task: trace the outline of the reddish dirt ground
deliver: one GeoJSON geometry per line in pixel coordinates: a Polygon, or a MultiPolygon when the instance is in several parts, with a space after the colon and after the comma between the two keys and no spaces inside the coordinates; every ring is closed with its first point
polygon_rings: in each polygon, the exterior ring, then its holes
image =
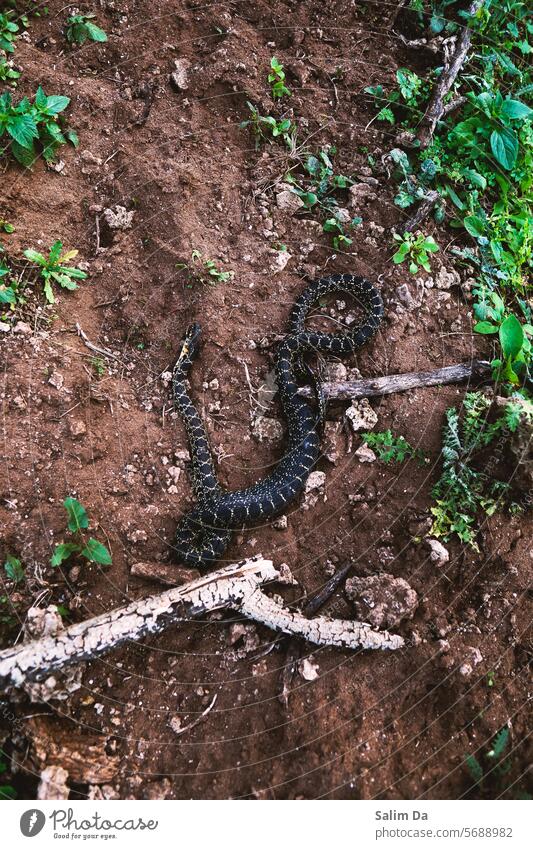
{"type": "MultiPolygon", "coordinates": [[[[201,319],[205,341],[192,378],[193,391],[207,423],[222,483],[234,489],[264,475],[283,450],[283,442],[254,438],[245,365],[253,388],[259,387],[271,367],[277,334],[283,333],[290,306],[310,276],[347,270],[376,280],[385,298],[386,318],[377,337],[349,365],[369,376],[437,367],[487,353],[471,333],[470,311],[460,289],[425,288],[421,305],[409,311],[398,299],[397,289],[410,275],[391,263],[391,228],[402,220],[381,160],[395,139],[369,122],[375,113],[362,89],[370,83],[390,84],[399,65],[425,69],[433,58],[403,47],[384,25],[393,5],[346,2],[235,2],[208,4],[115,0],[101,3],[97,19],[109,34],[108,44],[65,49],[63,4],[51,2],[49,16],[31,20],[28,36],[18,42],[16,58],[24,72],[17,92],[32,95],[40,82],[47,93],[70,94],[69,121],[81,136],[79,150],[61,149],[64,169],[58,174],[38,162],[30,173],[10,163],[2,176],[2,216],[17,226],[3,241],[10,251],[49,245],[57,238],[78,249],[90,275],[76,293],[61,292],[53,309],[36,292],[25,309],[22,328],[2,334],[2,440],[4,455],[0,496],[1,554],[14,553],[25,565],[28,583],[13,600],[21,622],[29,603],[65,605],[76,622],[159,588],[129,575],[133,562],[171,560],[171,539],[177,520],[193,503],[188,471],[170,472],[187,443],[161,374],[170,369],[184,329],[192,319],[201,319]],[[272,54],[282,60],[293,95],[286,108],[301,120],[311,146],[336,145],[338,169],[362,182],[369,177],[368,152],[377,164],[350,253],[335,253],[316,224],[277,208],[274,184],[283,176],[285,157],[280,146],[255,147],[249,131],[239,128],[251,100],[266,114],[282,108],[272,104],[265,79],[272,54]],[[66,529],[62,500],[70,493],[86,505],[95,532],[113,551],[113,566],[51,569],[49,554],[66,529]],[[186,275],[175,268],[197,250],[235,275],[227,284],[187,286],[186,275]],[[77,322],[91,341],[114,352],[100,377],[75,327],[77,322]],[[110,231],[101,210],[119,204],[134,213],[130,229],[110,231]],[[168,83],[175,59],[189,59],[186,90],[176,91],[168,83]],[[271,269],[282,243],[292,257],[282,272],[271,269]]],[[[527,519],[498,514],[483,525],[480,553],[449,542],[450,562],[436,566],[426,545],[415,540],[426,526],[437,474],[444,409],[460,401],[466,388],[453,386],[412,391],[373,403],[380,431],[390,428],[427,453],[430,465],[359,463],[360,437],[339,428],[336,464],[322,457],[326,495],[309,511],[293,505],[284,531],[267,524],[236,537],[226,556],[229,563],[258,552],[291,565],[303,595],[323,586],[333,565],[352,560],[354,575],[389,573],[406,580],[420,597],[414,618],[397,626],[409,645],[395,654],[352,653],[303,645],[300,651],[319,667],[314,681],[295,674],[287,707],[278,698],[290,646],[261,627],[249,632],[250,642],[231,644],[230,616],[218,616],[120,650],[88,666],[80,690],[45,707],[21,699],[2,709],[3,746],[19,796],[33,798],[44,766],[65,766],[73,798],[459,798],[471,787],[464,761],[509,721],[513,748],[509,783],[524,788],[531,754],[527,724],[531,557],[527,519]],[[173,729],[196,720],[216,695],[216,703],[202,722],[180,736],[173,729]]],[[[458,236],[430,223],[441,249],[433,270],[453,265],[449,247],[458,236]]],[[[325,610],[332,616],[354,616],[353,608],[339,591],[325,610]]],[[[330,408],[330,419],[342,422],[345,404],[330,408]]]]}

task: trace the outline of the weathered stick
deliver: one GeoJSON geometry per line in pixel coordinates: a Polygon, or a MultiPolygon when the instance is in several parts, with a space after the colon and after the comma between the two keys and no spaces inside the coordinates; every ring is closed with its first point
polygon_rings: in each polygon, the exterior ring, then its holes
{"type": "MultiPolygon", "coordinates": [[[[462,27],[456,41],[455,48],[449,62],[442,72],[435,87],[427,109],[421,121],[418,137],[423,148],[428,145],[432,137],[438,122],[443,115],[445,108],[443,101],[456,79],[467,57],[471,41],[471,30],[467,21],[462,27]]],[[[473,16],[483,4],[484,0],[473,0],[468,9],[469,16],[473,16]]]]}
{"type": "Polygon", "coordinates": [[[383,631],[376,631],[366,624],[353,620],[337,620],[322,616],[310,619],[283,606],[268,596],[261,588],[266,582],[277,581],[287,582],[288,576],[273,566],[272,562],[259,556],[222,569],[190,583],[134,602],[80,623],[72,625],[55,635],[29,642],[0,652],[0,690],[45,678],[55,672],[75,663],[93,660],[100,655],[127,642],[134,641],[160,633],[171,625],[183,624],[215,610],[230,608],[275,630],[299,636],[316,644],[355,649],[398,649],[404,645],[403,637],[383,631]]]}
{"type": "Polygon", "coordinates": [[[430,213],[440,196],[437,191],[431,190],[426,195],[418,207],[414,215],[410,218],[402,225],[404,232],[415,232],[430,213]]]}
{"type": "MultiPolygon", "coordinates": [[[[391,375],[380,377],[341,382],[326,382],[320,385],[326,400],[352,400],[380,396],[422,387],[455,383],[471,379],[479,379],[487,376],[491,371],[490,362],[475,360],[469,363],[457,364],[426,372],[415,372],[391,375]]],[[[314,397],[314,390],[306,386],[299,389],[299,394],[309,397],[314,397]]]]}

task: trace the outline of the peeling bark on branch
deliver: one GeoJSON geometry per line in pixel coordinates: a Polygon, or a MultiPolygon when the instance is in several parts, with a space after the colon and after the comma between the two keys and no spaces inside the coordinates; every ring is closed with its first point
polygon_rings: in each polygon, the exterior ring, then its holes
{"type": "Polygon", "coordinates": [[[67,666],[94,659],[100,655],[127,642],[158,634],[172,625],[183,624],[215,610],[229,608],[278,631],[299,636],[318,645],[328,645],[353,649],[398,649],[404,645],[403,637],[378,630],[362,622],[319,617],[308,619],[300,613],[292,611],[270,598],[261,587],[268,581],[288,582],[290,577],[274,567],[271,561],[258,557],[227,567],[190,583],[131,603],[81,623],[72,625],[56,635],[29,642],[0,652],[0,690],[32,681],[44,679],[67,666]]]}
{"type": "MultiPolygon", "coordinates": [[[[446,108],[443,101],[453,85],[467,57],[471,41],[471,31],[468,22],[463,25],[457,38],[454,51],[448,63],[442,72],[435,87],[426,112],[421,121],[421,128],[418,136],[422,147],[426,147],[431,140],[438,122],[442,118],[446,108]]],[[[474,0],[467,9],[469,16],[473,16],[483,4],[484,0],[474,0]]]]}
{"type": "MultiPolygon", "coordinates": [[[[326,400],[331,401],[350,400],[380,396],[422,387],[448,384],[477,379],[482,379],[488,376],[491,370],[490,363],[478,359],[468,363],[457,364],[426,372],[414,372],[343,382],[326,382],[320,385],[326,400]]],[[[306,397],[314,397],[314,390],[309,387],[302,387],[298,392],[306,397]]]]}

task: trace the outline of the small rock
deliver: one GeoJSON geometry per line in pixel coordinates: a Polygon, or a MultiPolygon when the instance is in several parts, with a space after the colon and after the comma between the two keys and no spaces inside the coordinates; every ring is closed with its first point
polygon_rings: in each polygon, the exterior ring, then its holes
{"type": "Polygon", "coordinates": [[[339,457],[339,452],[337,446],[338,439],[341,432],[341,422],[326,422],[324,426],[323,447],[324,456],[335,466],[339,457]]]}
{"type": "Polygon", "coordinates": [[[278,420],[259,415],[255,420],[252,429],[253,436],[257,438],[259,442],[265,440],[278,440],[283,438],[284,429],[282,423],[278,420]]]}
{"type": "Polygon", "coordinates": [[[273,251],[272,253],[273,257],[270,266],[270,270],[274,273],[279,273],[285,269],[292,256],[288,251],[283,250],[281,251],[273,251]]]}
{"type": "Polygon", "coordinates": [[[33,331],[31,327],[28,323],[22,321],[18,321],[13,328],[15,333],[21,333],[25,335],[31,335],[33,331]]]}
{"type": "Polygon", "coordinates": [[[0,332],[8,333],[11,329],[11,325],[9,323],[0,321],[0,332]]]}
{"type": "Polygon", "coordinates": [[[347,378],[347,370],[345,364],[338,362],[327,362],[324,368],[324,377],[325,381],[334,383],[339,382],[344,382],[347,378]]]}
{"type": "Polygon", "coordinates": [[[276,196],[276,202],[277,206],[280,210],[285,211],[292,215],[299,211],[304,205],[303,201],[293,192],[289,190],[280,191],[276,196]]]}
{"type": "Polygon", "coordinates": [[[313,471],[308,477],[305,485],[304,498],[302,509],[307,510],[315,506],[321,496],[325,502],[326,501],[325,488],[326,474],[321,471],[313,471]]]}
{"type": "Polygon", "coordinates": [[[351,405],[347,410],[345,414],[349,421],[354,432],[371,430],[375,427],[378,421],[378,415],[371,406],[368,400],[365,398],[358,401],[352,401],[351,405]]]}
{"type": "Polygon", "coordinates": [[[430,560],[438,566],[442,566],[448,562],[450,557],[449,552],[439,540],[432,538],[426,538],[425,543],[430,549],[430,560]]]}
{"type": "Polygon", "coordinates": [[[63,767],[56,765],[49,765],[40,773],[40,779],[37,791],[37,800],[65,800],[69,798],[70,789],[67,784],[68,772],[63,767]]]}
{"type": "Polygon", "coordinates": [[[272,522],[272,527],[277,530],[286,530],[288,526],[288,520],[286,515],[282,515],[276,519],[272,522]]]}
{"type": "Polygon", "coordinates": [[[63,387],[64,382],[64,378],[62,374],[58,372],[53,372],[48,379],[48,383],[55,388],[59,390],[63,387]]]}
{"type": "Polygon", "coordinates": [[[113,207],[104,209],[103,216],[109,228],[113,230],[125,230],[131,228],[132,226],[134,214],[134,210],[129,211],[123,206],[117,204],[113,207]]]}
{"type": "Polygon", "coordinates": [[[302,678],[307,681],[312,681],[316,680],[319,676],[319,668],[318,664],[314,662],[309,658],[303,658],[298,664],[298,671],[302,678]]]}
{"type": "Polygon", "coordinates": [[[409,311],[413,311],[421,306],[423,299],[423,285],[420,289],[417,283],[417,295],[413,295],[411,288],[407,283],[402,283],[396,290],[397,297],[401,304],[409,311]]]}
{"type": "Polygon", "coordinates": [[[442,265],[435,278],[435,285],[438,289],[447,290],[456,285],[460,286],[461,282],[460,274],[454,269],[449,270],[442,265]]]}
{"type": "Polygon", "coordinates": [[[388,628],[395,627],[403,620],[412,618],[418,606],[418,595],[404,579],[396,578],[390,574],[386,573],[374,576],[350,578],[346,583],[346,596],[354,605],[357,616],[376,628],[388,628]]]}
{"type": "Polygon", "coordinates": [[[86,434],[87,429],[85,423],[81,420],[69,420],[68,426],[70,435],[74,438],[77,438],[86,434]]]}
{"type": "Polygon", "coordinates": [[[374,462],[377,458],[375,453],[365,444],[362,444],[355,452],[355,456],[358,458],[359,462],[366,463],[374,462]]]}
{"type": "Polygon", "coordinates": [[[169,721],[168,724],[172,731],[177,734],[180,734],[182,730],[182,724],[181,720],[179,716],[172,716],[169,721]]]}
{"type": "Polygon", "coordinates": [[[188,74],[191,64],[189,60],[185,58],[175,59],[174,62],[175,70],[170,74],[169,81],[172,88],[177,91],[186,91],[189,87],[189,83],[188,74]]]}

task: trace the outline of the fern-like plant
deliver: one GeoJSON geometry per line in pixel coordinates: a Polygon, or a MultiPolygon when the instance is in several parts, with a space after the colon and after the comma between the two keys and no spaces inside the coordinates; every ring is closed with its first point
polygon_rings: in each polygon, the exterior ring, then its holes
{"type": "Polygon", "coordinates": [[[454,534],[477,550],[477,516],[482,513],[490,517],[503,503],[503,499],[509,488],[508,484],[493,477],[489,470],[476,468],[473,463],[480,451],[493,443],[497,436],[507,439],[518,427],[522,416],[533,419],[533,405],[523,401],[511,400],[504,406],[501,415],[494,421],[489,421],[488,417],[491,401],[480,392],[466,394],[463,404],[462,414],[455,408],[448,408],[443,433],[442,457],[443,467],[441,477],[433,489],[432,494],[436,502],[431,511],[434,517],[431,535],[448,540],[454,534]]]}

